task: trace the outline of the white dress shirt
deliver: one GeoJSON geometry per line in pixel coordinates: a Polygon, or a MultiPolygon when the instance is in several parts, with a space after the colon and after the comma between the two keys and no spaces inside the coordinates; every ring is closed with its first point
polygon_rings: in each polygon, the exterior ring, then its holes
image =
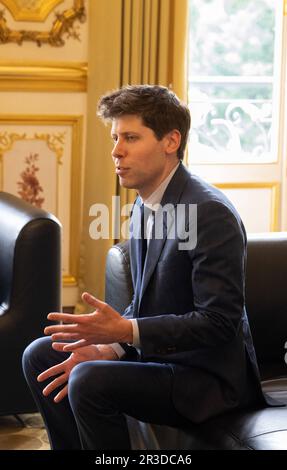
{"type": "MultiPolygon", "coordinates": [[[[152,194],[146,199],[140,198],[142,203],[153,211],[157,211],[160,204],[165,191],[168,185],[175,173],[179,166],[180,161],[172,170],[169,174],[152,194]]],[[[133,341],[130,345],[134,347],[139,351],[140,347],[140,339],[139,332],[138,323],[136,319],[128,319],[132,323],[133,335],[133,341]]],[[[153,216],[151,212],[147,220],[147,247],[148,247],[152,232],[153,220],[153,216]]],[[[113,343],[109,345],[115,350],[120,359],[125,353],[124,349],[120,345],[119,343],[113,343]]]]}

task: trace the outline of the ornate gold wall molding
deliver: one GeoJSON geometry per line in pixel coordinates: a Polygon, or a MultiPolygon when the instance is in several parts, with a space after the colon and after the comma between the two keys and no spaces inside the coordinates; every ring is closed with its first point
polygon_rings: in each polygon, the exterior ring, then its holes
{"type": "MultiPolygon", "coordinates": [[[[46,134],[42,134],[36,133],[31,137],[27,137],[26,133],[22,134],[3,132],[0,131],[0,162],[3,157],[4,153],[12,149],[15,142],[19,141],[28,140],[41,140],[45,142],[50,150],[56,155],[57,161],[58,164],[62,164],[63,148],[65,137],[64,133],[46,134]]],[[[3,187],[3,181],[1,181],[1,187],[3,187]]],[[[4,174],[1,174],[2,179],[4,174]]]]}
{"type": "Polygon", "coordinates": [[[87,90],[87,63],[68,63],[62,64],[49,62],[35,63],[0,63],[0,91],[58,91],[79,92],[87,90]]]}
{"type": "Polygon", "coordinates": [[[55,7],[64,1],[62,0],[1,0],[1,3],[9,10],[15,21],[28,21],[43,22],[55,7]]]}
{"type": "MultiPolygon", "coordinates": [[[[20,45],[25,41],[30,41],[35,42],[39,47],[43,44],[48,44],[55,47],[59,47],[65,44],[63,37],[64,33],[68,38],[71,37],[80,40],[78,32],[74,29],[74,24],[76,20],[80,21],[82,24],[86,19],[85,0],[73,0],[73,5],[72,7],[61,12],[54,13],[56,18],[53,23],[51,30],[49,31],[19,30],[11,30],[7,24],[7,20],[5,17],[5,10],[0,10],[0,44],[11,43],[11,42],[20,45]]],[[[6,1],[11,7],[12,3],[17,3],[7,0],[6,1]]],[[[56,5],[54,1],[54,9],[56,5]]],[[[51,10],[51,4],[50,6],[50,12],[51,10]]],[[[18,4],[21,3],[19,0],[18,4]]]]}

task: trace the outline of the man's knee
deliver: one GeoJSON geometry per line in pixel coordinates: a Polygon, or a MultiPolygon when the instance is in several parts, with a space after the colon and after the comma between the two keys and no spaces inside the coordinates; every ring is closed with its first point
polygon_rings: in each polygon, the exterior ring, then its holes
{"type": "Polygon", "coordinates": [[[106,366],[107,362],[103,361],[99,361],[97,362],[86,362],[76,365],[71,372],[68,385],[68,393],[70,402],[73,408],[77,407],[78,405],[91,398],[94,403],[101,400],[101,398],[105,398],[112,384],[111,375],[111,370],[106,366]]]}
{"type": "Polygon", "coordinates": [[[28,370],[26,369],[32,367],[36,364],[41,363],[43,358],[47,357],[47,350],[51,348],[51,341],[49,337],[43,337],[35,340],[27,346],[23,353],[22,362],[24,370],[28,370]]]}

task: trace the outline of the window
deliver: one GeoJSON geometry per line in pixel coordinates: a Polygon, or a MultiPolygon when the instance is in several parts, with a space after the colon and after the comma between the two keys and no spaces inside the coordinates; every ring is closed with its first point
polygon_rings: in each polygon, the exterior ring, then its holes
{"type": "Polygon", "coordinates": [[[189,0],[189,39],[188,62],[188,97],[192,118],[192,128],[189,144],[189,152],[193,163],[239,163],[265,163],[277,161],[278,155],[278,144],[281,52],[283,0],[189,0]]]}

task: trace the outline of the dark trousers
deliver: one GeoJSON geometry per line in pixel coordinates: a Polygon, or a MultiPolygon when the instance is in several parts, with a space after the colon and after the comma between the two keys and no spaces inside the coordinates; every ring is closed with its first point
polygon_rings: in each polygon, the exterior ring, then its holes
{"type": "Polygon", "coordinates": [[[186,423],[182,416],[178,414],[173,405],[171,397],[172,387],[172,370],[169,364],[116,361],[89,361],[76,365],[70,375],[67,397],[57,404],[52,400],[59,390],[46,397],[42,395],[43,388],[49,383],[51,379],[41,383],[37,382],[37,376],[46,369],[66,359],[70,354],[53,351],[50,338],[45,337],[36,340],[27,347],[23,356],[23,368],[25,376],[43,419],[48,433],[52,449],[87,449],[91,450],[122,449],[130,449],[131,447],[127,423],[125,414],[146,422],[174,426],[186,423]]]}

